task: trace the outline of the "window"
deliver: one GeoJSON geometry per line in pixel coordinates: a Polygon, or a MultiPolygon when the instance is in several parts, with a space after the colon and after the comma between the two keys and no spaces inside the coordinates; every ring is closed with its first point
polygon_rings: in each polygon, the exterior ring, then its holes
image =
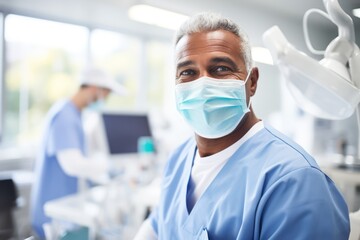
{"type": "Polygon", "coordinates": [[[143,70],[141,65],[142,61],[142,43],[140,39],[115,32],[97,29],[92,31],[90,41],[90,49],[93,62],[94,65],[101,68],[109,73],[112,77],[126,88],[127,92],[127,96],[122,96],[110,95],[107,101],[107,107],[113,109],[129,109],[140,108],[138,100],[142,86],[140,84],[141,74],[143,70]]]}
{"type": "Polygon", "coordinates": [[[172,63],[170,54],[172,53],[171,44],[151,39],[146,40],[140,37],[127,35],[117,32],[100,29],[91,30],[82,26],[38,19],[11,14],[5,17],[4,31],[5,49],[4,110],[3,109],[4,123],[2,146],[12,146],[36,144],[42,131],[46,113],[57,100],[71,96],[77,89],[81,71],[89,63],[103,69],[128,90],[127,96],[117,96],[113,94],[109,96],[106,107],[110,109],[135,110],[145,110],[160,109],[164,103],[164,96],[170,94],[167,86],[174,84],[170,75],[172,63]]]}
{"type": "Polygon", "coordinates": [[[85,62],[87,47],[88,29],[84,27],[73,25],[37,19],[15,15],[8,15],[5,19],[5,35],[6,53],[5,57],[6,67],[5,74],[4,135],[2,144],[8,145],[21,144],[28,144],[38,138],[43,126],[44,117],[52,104],[57,100],[64,97],[69,97],[69,93],[74,92],[77,86],[77,81],[79,73],[83,67],[85,62]]]}
{"type": "MultiPolygon", "coordinates": [[[[175,85],[175,78],[174,74],[171,74],[173,65],[171,54],[173,50],[171,44],[169,43],[152,40],[147,42],[145,46],[147,55],[147,60],[146,64],[148,68],[147,74],[145,79],[147,80],[147,95],[149,104],[151,108],[156,107],[162,107],[168,90],[167,86],[171,85],[175,85]]],[[[171,96],[173,96],[171,91],[171,96]]]]}

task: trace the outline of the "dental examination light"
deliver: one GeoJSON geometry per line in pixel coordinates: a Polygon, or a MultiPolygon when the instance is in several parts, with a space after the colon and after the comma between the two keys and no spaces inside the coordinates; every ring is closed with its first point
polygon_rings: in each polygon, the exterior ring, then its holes
{"type": "MultiPolygon", "coordinates": [[[[321,54],[325,57],[318,61],[301,52],[289,43],[279,28],[280,27],[274,26],[266,31],[263,35],[263,41],[265,46],[270,50],[274,63],[279,67],[280,71],[286,80],[286,83],[298,106],[305,111],[317,117],[325,119],[336,120],[345,119],[351,116],[356,109],[359,130],[360,128],[360,51],[355,42],[354,24],[350,16],[345,13],[340,6],[337,0],[323,0],[327,13],[317,9],[310,9],[305,13],[303,21],[305,40],[310,51],[316,54],[321,54]],[[315,12],[322,15],[334,23],[338,29],[338,36],[331,41],[324,52],[316,51],[312,46],[308,38],[307,23],[308,15],[315,12]]],[[[359,141],[358,155],[360,153],[360,139],[359,141]]]]}
{"type": "MultiPolygon", "coordinates": [[[[334,22],[338,28],[338,36],[330,43],[326,49],[322,60],[318,61],[310,57],[299,51],[290,44],[277,26],[272,27],[263,34],[263,41],[266,47],[270,50],[274,63],[278,65],[287,82],[289,88],[296,101],[302,109],[320,118],[336,120],[350,117],[360,102],[360,53],[359,48],[355,43],[355,37],[354,28],[352,20],[341,8],[337,0],[323,0],[328,13],[327,14],[317,9],[311,9],[305,14],[304,23],[309,13],[314,12],[320,12],[334,22]]],[[[307,37],[307,29],[305,23],[305,35],[307,37]]],[[[308,38],[306,41],[309,44],[308,38]]]]}

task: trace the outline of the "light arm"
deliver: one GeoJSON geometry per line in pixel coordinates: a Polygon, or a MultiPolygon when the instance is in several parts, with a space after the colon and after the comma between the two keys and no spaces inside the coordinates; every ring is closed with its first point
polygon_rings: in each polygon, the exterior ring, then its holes
{"type": "Polygon", "coordinates": [[[355,35],[353,22],[350,16],[344,12],[340,5],[339,4],[338,0],[323,0],[323,2],[328,13],[333,22],[338,26],[338,29],[339,37],[344,38],[351,42],[355,42],[355,35]]]}

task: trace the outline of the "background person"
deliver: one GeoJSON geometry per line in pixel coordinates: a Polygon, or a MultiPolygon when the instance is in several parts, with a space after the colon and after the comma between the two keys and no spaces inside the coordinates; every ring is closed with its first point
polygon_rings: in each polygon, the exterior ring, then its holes
{"type": "Polygon", "coordinates": [[[106,161],[98,161],[86,158],[85,137],[82,122],[81,113],[84,108],[92,106],[97,107],[103,102],[110,92],[114,92],[118,94],[123,94],[125,90],[104,72],[98,69],[91,68],[84,71],[81,80],[81,85],[75,94],[69,99],[59,101],[51,108],[47,115],[42,144],[35,165],[35,174],[36,178],[33,186],[32,195],[31,218],[33,229],[40,239],[45,239],[43,224],[51,220],[44,213],[44,204],[48,201],[78,192],[78,178],[95,179],[109,170],[106,161]]]}
{"type": "Polygon", "coordinates": [[[184,143],[171,156],[165,168],[162,183],[162,195],[158,206],[144,223],[134,239],[319,239],[349,239],[349,215],[346,203],[332,181],[319,168],[314,159],[298,145],[257,118],[251,105],[251,98],[255,95],[259,76],[258,69],[253,66],[250,47],[247,37],[234,22],[211,13],[195,15],[184,23],[177,32],[175,44],[176,82],[175,92],[177,108],[184,118],[194,130],[195,136],[184,143]]]}

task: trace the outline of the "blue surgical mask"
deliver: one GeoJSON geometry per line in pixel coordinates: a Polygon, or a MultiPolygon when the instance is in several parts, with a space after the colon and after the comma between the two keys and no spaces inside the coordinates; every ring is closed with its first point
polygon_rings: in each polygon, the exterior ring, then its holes
{"type": "Polygon", "coordinates": [[[200,136],[211,139],[223,137],[233,132],[245,115],[246,113],[250,111],[246,101],[246,93],[245,84],[249,77],[251,70],[244,81],[237,79],[217,79],[206,77],[202,77],[196,80],[189,82],[177,84],[175,87],[175,91],[177,108],[186,121],[193,129],[200,136]]]}
{"type": "Polygon", "coordinates": [[[99,112],[102,110],[105,104],[105,100],[102,98],[99,99],[89,104],[87,108],[88,109],[92,111],[99,112]]]}

